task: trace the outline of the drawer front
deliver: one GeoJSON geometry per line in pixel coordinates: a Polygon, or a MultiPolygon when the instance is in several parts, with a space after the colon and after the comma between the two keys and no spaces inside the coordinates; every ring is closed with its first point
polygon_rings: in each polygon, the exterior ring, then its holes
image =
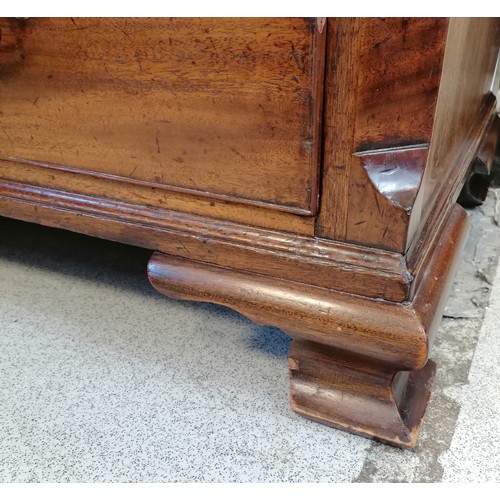
{"type": "Polygon", "coordinates": [[[262,19],[30,18],[23,20],[5,18],[0,21],[1,36],[0,43],[0,157],[41,162],[52,168],[86,172],[95,176],[118,178],[168,189],[230,199],[245,203],[271,205],[281,210],[314,214],[316,209],[320,138],[320,121],[325,36],[315,19],[262,19]]]}

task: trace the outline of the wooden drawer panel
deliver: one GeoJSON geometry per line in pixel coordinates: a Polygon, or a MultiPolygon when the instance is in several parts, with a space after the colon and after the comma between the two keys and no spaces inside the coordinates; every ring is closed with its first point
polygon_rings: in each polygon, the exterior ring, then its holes
{"type": "Polygon", "coordinates": [[[95,175],[114,176],[182,191],[237,200],[253,204],[271,204],[282,210],[313,214],[316,209],[324,40],[314,19],[110,19],[30,18],[24,21],[10,18],[0,21],[0,90],[1,110],[0,157],[34,160],[60,168],[83,170],[95,175]]]}

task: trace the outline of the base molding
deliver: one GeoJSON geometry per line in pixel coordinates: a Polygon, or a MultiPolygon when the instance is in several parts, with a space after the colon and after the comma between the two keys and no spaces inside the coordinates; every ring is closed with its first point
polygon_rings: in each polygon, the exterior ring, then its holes
{"type": "Polygon", "coordinates": [[[462,208],[455,204],[433,241],[424,266],[419,267],[418,286],[411,302],[397,303],[352,295],[334,290],[293,281],[293,275],[277,278],[159,253],[154,253],[148,265],[148,276],[153,286],[162,293],[175,298],[217,303],[233,308],[259,324],[275,326],[292,336],[293,341],[289,356],[290,366],[292,408],[298,413],[315,420],[401,446],[414,447],[429,397],[435,366],[428,358],[433,337],[438,326],[467,230],[467,216],[462,208]]]}
{"type": "Polygon", "coordinates": [[[293,274],[296,281],[355,294],[399,302],[407,300],[411,291],[412,277],[408,272],[402,255],[372,248],[346,244],[288,232],[273,230],[212,218],[104,197],[77,193],[9,180],[2,177],[6,162],[0,161],[0,215],[78,232],[155,250],[163,254],[174,255],[195,261],[201,261],[225,268],[241,269],[279,279],[293,274]]]}

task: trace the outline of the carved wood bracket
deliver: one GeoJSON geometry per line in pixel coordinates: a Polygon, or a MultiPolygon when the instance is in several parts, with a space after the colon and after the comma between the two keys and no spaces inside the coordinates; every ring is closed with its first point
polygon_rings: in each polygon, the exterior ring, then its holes
{"type": "Polygon", "coordinates": [[[348,241],[379,246],[380,242],[384,242],[383,248],[404,253],[411,224],[411,217],[422,181],[429,149],[427,144],[401,148],[394,148],[356,153],[357,165],[356,173],[351,184],[351,191],[358,200],[367,200],[367,203],[350,213],[349,227],[347,237],[348,241]]]}

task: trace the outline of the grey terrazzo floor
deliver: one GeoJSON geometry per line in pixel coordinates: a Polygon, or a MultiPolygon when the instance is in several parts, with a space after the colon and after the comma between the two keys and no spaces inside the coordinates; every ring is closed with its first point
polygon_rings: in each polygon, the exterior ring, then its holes
{"type": "MultiPolygon", "coordinates": [[[[155,293],[145,275],[148,251],[7,219],[0,220],[0,482],[202,481],[243,482],[463,481],[500,480],[498,454],[495,449],[499,436],[499,360],[500,273],[494,279],[498,253],[489,263],[490,285],[479,272],[477,314],[444,319],[433,356],[441,366],[418,448],[412,451],[396,449],[305,420],[293,413],[289,407],[287,361],[288,337],[276,329],[259,327],[233,311],[217,306],[172,300],[155,293]]],[[[494,199],[490,196],[489,206],[473,214],[491,242],[499,235],[494,220],[494,199]]]]}

